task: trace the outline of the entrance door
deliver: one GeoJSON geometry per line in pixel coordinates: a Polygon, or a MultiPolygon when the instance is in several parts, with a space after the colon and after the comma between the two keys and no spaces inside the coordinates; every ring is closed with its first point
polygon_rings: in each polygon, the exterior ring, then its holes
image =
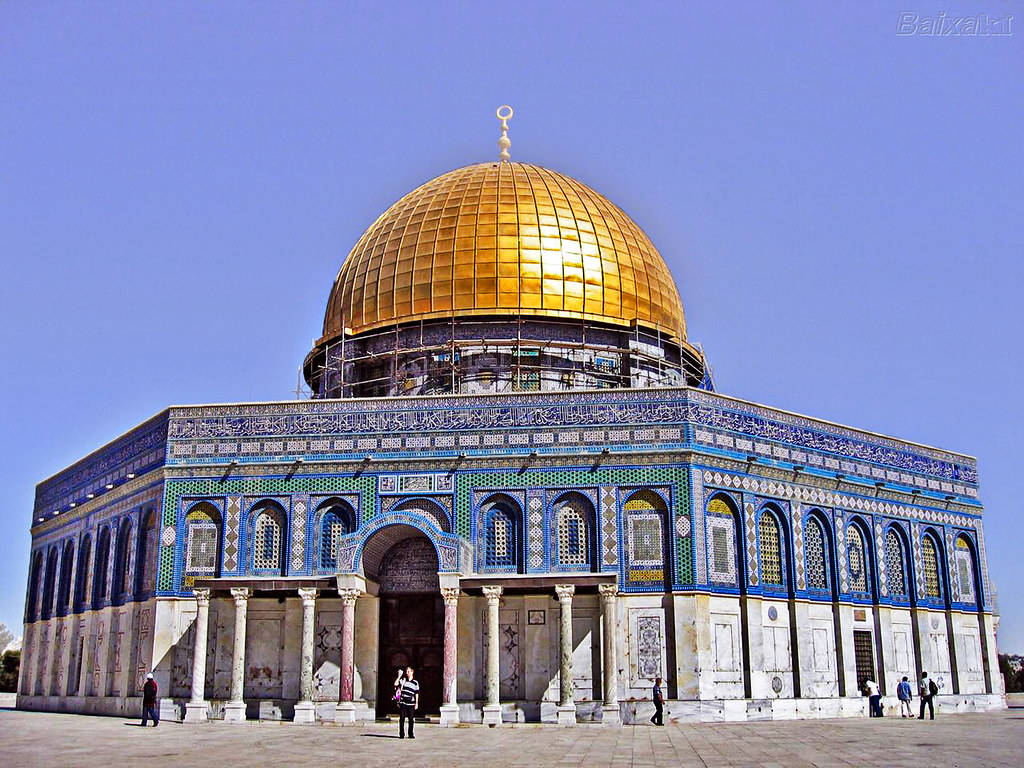
{"type": "Polygon", "coordinates": [[[876,680],[874,667],[872,634],[870,631],[854,630],[854,648],[858,690],[864,690],[864,683],[869,679],[876,680]]]}
{"type": "Polygon", "coordinates": [[[433,544],[424,537],[414,537],[398,542],[382,558],[379,574],[380,584],[380,623],[377,706],[377,716],[397,713],[397,706],[393,701],[393,684],[399,667],[413,666],[420,688],[420,706],[417,715],[439,713],[442,697],[444,607],[438,584],[438,560],[433,544]]]}

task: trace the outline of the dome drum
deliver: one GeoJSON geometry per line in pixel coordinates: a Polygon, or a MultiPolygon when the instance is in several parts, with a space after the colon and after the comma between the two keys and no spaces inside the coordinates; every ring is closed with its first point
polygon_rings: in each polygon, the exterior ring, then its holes
{"type": "Polygon", "coordinates": [[[305,361],[305,376],[316,397],[324,398],[562,390],[662,386],[702,385],[706,372],[700,352],[635,323],[632,330],[580,320],[534,318],[474,317],[422,321],[346,337],[329,343],[321,342],[305,361]]]}

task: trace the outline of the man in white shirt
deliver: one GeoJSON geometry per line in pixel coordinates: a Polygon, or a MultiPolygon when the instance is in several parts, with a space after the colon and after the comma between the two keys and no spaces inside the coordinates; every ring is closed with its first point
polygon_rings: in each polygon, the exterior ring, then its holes
{"type": "Polygon", "coordinates": [[[880,702],[881,697],[879,687],[876,681],[870,680],[865,681],[864,686],[868,693],[869,699],[869,717],[882,717],[883,714],[880,702]]]}

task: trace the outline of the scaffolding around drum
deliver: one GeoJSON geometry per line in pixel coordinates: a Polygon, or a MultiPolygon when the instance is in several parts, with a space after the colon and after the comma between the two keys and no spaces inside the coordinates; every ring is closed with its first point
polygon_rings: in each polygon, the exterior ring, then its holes
{"type": "Polygon", "coordinates": [[[303,374],[315,398],[369,397],[434,394],[466,394],[689,385],[710,388],[710,376],[701,348],[678,342],[659,331],[636,323],[627,328],[568,318],[498,317],[452,317],[446,320],[426,320],[318,341],[304,362],[303,374]]]}

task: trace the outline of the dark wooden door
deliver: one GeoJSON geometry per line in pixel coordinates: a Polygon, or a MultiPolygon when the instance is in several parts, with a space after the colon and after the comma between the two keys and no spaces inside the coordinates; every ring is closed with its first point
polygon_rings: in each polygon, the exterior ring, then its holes
{"type": "Polygon", "coordinates": [[[398,707],[393,701],[393,684],[399,667],[413,666],[420,688],[420,706],[417,715],[439,713],[442,689],[444,612],[443,601],[439,593],[380,595],[380,629],[377,710],[378,717],[397,713],[398,707]]]}

